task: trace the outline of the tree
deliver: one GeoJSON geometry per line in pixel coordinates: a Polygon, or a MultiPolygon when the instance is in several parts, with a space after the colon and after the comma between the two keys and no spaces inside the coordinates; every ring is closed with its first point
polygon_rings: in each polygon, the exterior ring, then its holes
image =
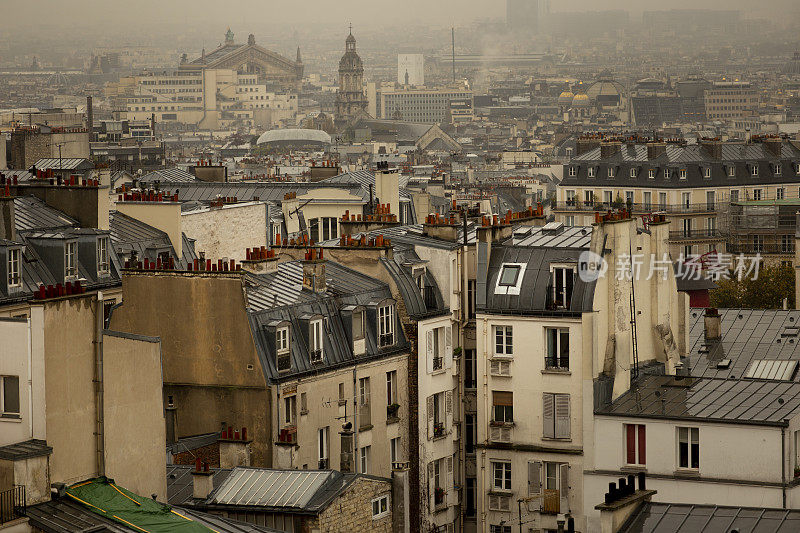
{"type": "Polygon", "coordinates": [[[762,264],[759,269],[757,278],[753,280],[751,275],[746,276],[740,281],[731,273],[730,279],[717,281],[718,288],[710,291],[710,302],[713,307],[724,308],[742,308],[775,309],[782,308],[784,298],[788,299],[788,307],[792,310],[795,306],[795,274],[793,266],[779,265],[766,265],[762,264]]]}

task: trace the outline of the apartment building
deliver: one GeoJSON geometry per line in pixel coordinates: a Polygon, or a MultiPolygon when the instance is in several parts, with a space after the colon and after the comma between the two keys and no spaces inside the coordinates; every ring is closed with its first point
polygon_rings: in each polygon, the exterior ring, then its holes
{"type": "Polygon", "coordinates": [[[423,88],[401,87],[403,88],[380,88],[377,96],[378,102],[378,118],[397,120],[415,123],[439,123],[448,121],[452,118],[459,121],[469,120],[472,115],[472,100],[473,94],[471,90],[461,87],[423,88]]]}
{"type": "Polygon", "coordinates": [[[646,365],[657,362],[672,370],[687,346],[685,324],[688,301],[678,292],[671,264],[649,279],[627,270],[619,278],[610,272],[633,250],[641,250],[645,269],[658,266],[652,258],[666,256],[667,222],[651,223],[650,234],[636,232],[634,219],[611,215],[590,227],[567,227],[557,221],[535,229],[493,225],[478,227],[477,328],[477,441],[478,531],[493,532],[522,526],[533,531],[556,531],[560,519],[575,518],[577,531],[587,531],[588,520],[583,501],[595,502],[595,497],[584,489],[584,470],[593,468],[593,411],[595,381],[610,382],[612,398],[627,392],[632,378],[646,365]],[[588,252],[596,253],[609,267],[607,275],[585,277],[592,263],[586,260],[588,252]]]}
{"type": "Polygon", "coordinates": [[[754,119],[758,116],[759,100],[759,92],[749,82],[731,81],[713,82],[711,87],[705,89],[704,94],[706,119],[710,121],[732,121],[754,119]]]}
{"type": "MultiPolygon", "coordinates": [[[[747,143],[726,143],[704,139],[696,144],[687,144],[682,141],[652,142],[636,139],[601,139],[597,136],[578,139],[576,156],[564,168],[564,178],[558,187],[553,213],[557,220],[567,225],[589,224],[594,220],[594,212],[625,207],[646,221],[654,213],[665,213],[670,223],[669,243],[672,257],[701,255],[711,251],[724,252],[729,244],[731,252],[748,251],[737,238],[731,238],[735,225],[741,222],[740,210],[731,208],[733,204],[774,200],[778,202],[800,197],[797,179],[800,174],[800,149],[788,140],[776,137],[755,137],[747,143]]],[[[761,237],[751,237],[751,244],[759,245],[761,237]]]]}

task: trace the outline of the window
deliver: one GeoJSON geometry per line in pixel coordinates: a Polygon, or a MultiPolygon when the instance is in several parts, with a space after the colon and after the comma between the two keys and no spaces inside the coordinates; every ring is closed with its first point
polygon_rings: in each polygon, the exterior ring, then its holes
{"type": "Polygon", "coordinates": [[[307,393],[303,391],[300,395],[300,413],[303,414],[307,414],[308,410],[307,405],[307,393]]]}
{"type": "Polygon", "coordinates": [[[592,191],[590,190],[585,190],[584,193],[584,202],[585,204],[590,206],[594,204],[594,196],[592,191]]]}
{"type": "Polygon", "coordinates": [[[352,315],[352,331],[354,340],[364,338],[364,311],[355,311],[352,315]]]}
{"type": "Polygon", "coordinates": [[[635,424],[624,424],[626,444],[626,464],[631,465],[646,465],[646,432],[645,425],[635,424]]]}
{"type": "Polygon", "coordinates": [[[613,198],[612,191],[603,191],[603,202],[608,205],[609,205],[613,202],[613,198]]]}
{"type": "Polygon", "coordinates": [[[763,235],[752,235],[752,252],[764,252],[764,239],[763,235]]]}
{"type": "Polygon", "coordinates": [[[494,490],[509,491],[511,490],[511,462],[492,461],[493,479],[493,484],[492,486],[494,490]]]}
{"type": "Polygon", "coordinates": [[[464,387],[467,389],[475,389],[477,385],[477,372],[476,349],[464,349],[464,387]]]}
{"type": "Polygon", "coordinates": [[[97,239],[97,265],[98,273],[107,273],[109,270],[109,262],[108,241],[108,237],[102,237],[97,239]]]}
{"type": "Polygon", "coordinates": [[[558,393],[543,393],[543,436],[546,438],[569,439],[571,434],[570,429],[570,395],[558,393]]]}
{"type": "Polygon", "coordinates": [[[310,329],[309,333],[310,343],[310,356],[312,364],[322,362],[323,356],[322,319],[317,320],[310,321],[310,329]]]}
{"type": "Polygon", "coordinates": [[[20,405],[19,376],[0,376],[0,387],[2,390],[0,396],[2,403],[0,406],[0,416],[14,418],[19,418],[21,412],[20,405]]]}
{"type": "Polygon", "coordinates": [[[643,206],[645,210],[649,210],[651,209],[652,201],[652,194],[650,191],[646,191],[644,192],[643,193],[643,206]]]}
{"type": "Polygon", "coordinates": [[[682,220],[683,226],[683,236],[686,237],[691,237],[692,233],[692,219],[688,218],[686,218],[682,220]]]}
{"type": "Polygon", "coordinates": [[[387,405],[390,406],[397,403],[397,371],[390,371],[386,373],[387,389],[387,405]]]}
{"type": "Polygon", "coordinates": [[[662,210],[666,210],[667,206],[667,193],[663,192],[659,192],[659,209],[662,210]]]}
{"type": "Polygon", "coordinates": [[[782,173],[782,166],[780,163],[776,163],[778,164],[775,164],[775,170],[774,174],[779,177],[782,173]]]}
{"type": "Polygon", "coordinates": [[[65,242],[65,277],[69,278],[77,276],[77,242],[65,242]]]}
{"type": "Polygon", "coordinates": [[[654,179],[656,174],[655,169],[649,169],[648,172],[648,178],[650,179],[654,179]]]}
{"type": "Polygon", "coordinates": [[[712,176],[712,171],[711,167],[705,167],[704,170],[704,178],[706,179],[710,179],[712,176]]]}
{"type": "Polygon", "coordinates": [[[465,453],[470,454],[475,454],[475,444],[477,440],[476,414],[465,414],[465,431],[466,435],[465,444],[465,453]]]}
{"type": "Polygon", "coordinates": [[[21,251],[19,248],[8,248],[7,269],[7,284],[8,288],[20,287],[22,283],[21,276],[21,261],[20,263],[21,251]]]}
{"type": "Polygon", "coordinates": [[[504,286],[516,286],[517,282],[521,269],[520,265],[504,265],[501,270],[500,276],[499,285],[504,286]]]}
{"type": "Polygon", "coordinates": [[[492,422],[501,423],[513,423],[513,393],[505,391],[492,391],[493,407],[493,417],[492,422]]]}
{"type": "Polygon", "coordinates": [[[318,453],[319,469],[326,469],[330,468],[328,459],[329,457],[329,438],[330,430],[328,426],[318,429],[318,453]]]}
{"type": "Polygon", "coordinates": [[[513,333],[512,326],[494,326],[495,334],[495,356],[513,356],[513,333]]]}
{"type": "Polygon", "coordinates": [[[394,305],[390,304],[390,305],[383,306],[378,309],[378,325],[379,347],[384,347],[394,345],[395,341],[394,340],[394,305]]]}
{"type": "Polygon", "coordinates": [[[693,254],[693,250],[692,245],[688,245],[684,246],[684,258],[687,259],[691,258],[693,254]]]}
{"type": "Polygon", "coordinates": [[[670,177],[670,171],[668,168],[664,168],[666,169],[663,169],[663,173],[664,179],[669,179],[670,177]]]}
{"type": "Polygon", "coordinates": [[[625,192],[626,204],[632,206],[634,202],[634,192],[632,191],[627,191],[625,192]]]}
{"type": "Polygon", "coordinates": [[[389,495],[385,495],[378,498],[372,500],[372,516],[373,520],[375,520],[387,516],[389,513],[389,495]]]}
{"type": "Polygon", "coordinates": [[[794,239],[792,235],[781,235],[781,252],[788,253],[793,252],[793,243],[794,239]]]}
{"type": "Polygon", "coordinates": [[[467,283],[467,298],[468,314],[468,318],[474,319],[476,315],[476,280],[470,278],[467,283]]]}
{"type": "Polygon", "coordinates": [[[277,364],[277,368],[279,372],[287,371],[291,369],[291,360],[289,352],[289,327],[281,327],[276,330],[276,342],[277,364]]]}
{"type": "Polygon", "coordinates": [[[509,525],[490,525],[490,533],[512,533],[512,527],[509,525]]]}
{"type": "Polygon", "coordinates": [[[733,202],[738,202],[739,198],[739,190],[731,190],[730,193],[730,201],[733,202]]]}
{"type": "Polygon", "coordinates": [[[286,426],[294,425],[296,418],[296,396],[288,396],[284,398],[284,421],[286,426]]]}
{"type": "Polygon", "coordinates": [[[572,177],[578,176],[577,175],[577,167],[574,166],[570,166],[569,169],[569,176],[572,177]]]}
{"type": "Polygon", "coordinates": [[[400,437],[390,439],[390,459],[392,463],[396,463],[396,462],[400,461],[400,437]]]}
{"type": "Polygon", "coordinates": [[[547,347],[546,368],[553,368],[569,370],[569,329],[565,328],[545,328],[547,347]]]}
{"type": "Polygon", "coordinates": [[[564,225],[567,227],[574,227],[575,225],[575,218],[573,215],[569,215],[564,217],[564,225]]]}
{"type": "Polygon", "coordinates": [[[779,186],[776,190],[776,199],[780,200],[783,199],[784,199],[784,194],[785,192],[784,188],[780,187],[779,186]]]}
{"type": "Polygon", "coordinates": [[[369,473],[370,446],[365,446],[360,449],[360,473],[367,474],[369,473]]]}
{"type": "Polygon", "coordinates": [[[551,267],[551,277],[553,305],[557,308],[569,309],[571,300],[574,281],[575,272],[572,267],[551,267]]]}
{"type": "Polygon", "coordinates": [[[346,402],[345,393],[345,385],[343,382],[338,384],[338,400],[339,404],[345,403],[346,402]]]}
{"type": "Polygon", "coordinates": [[[754,164],[752,165],[751,166],[751,176],[756,177],[759,175],[759,166],[758,164],[754,164]]]}
{"type": "Polygon", "coordinates": [[[590,166],[587,169],[589,178],[594,178],[595,176],[595,168],[590,166]]]}
{"type": "MultiPolygon", "coordinates": [[[[477,493],[476,478],[468,477],[466,480],[466,516],[471,517],[476,516],[477,508],[476,510],[477,493]]],[[[507,533],[510,533],[510,527],[507,533]]],[[[494,528],[498,526],[490,526],[494,528]]]]}
{"type": "Polygon", "coordinates": [[[684,468],[699,469],[699,428],[678,427],[678,464],[679,468],[684,468]]]}
{"type": "Polygon", "coordinates": [[[631,178],[635,178],[637,175],[637,170],[635,167],[631,167],[633,168],[630,168],[630,174],[629,174],[631,178]]]}
{"type": "Polygon", "coordinates": [[[735,165],[731,164],[732,165],[728,166],[728,177],[735,177],[736,173],[735,165]]]}
{"type": "Polygon", "coordinates": [[[319,241],[319,218],[313,218],[309,220],[309,237],[315,242],[319,241]]]}
{"type": "Polygon", "coordinates": [[[615,172],[615,171],[614,167],[608,167],[607,171],[609,179],[610,178],[614,178],[615,172]]]}
{"type": "Polygon", "coordinates": [[[687,178],[687,170],[683,169],[680,169],[679,172],[679,179],[684,180],[687,178]]]}
{"type": "Polygon", "coordinates": [[[762,198],[762,190],[760,189],[754,189],[753,192],[753,200],[758,201],[760,201],[762,198]]]}

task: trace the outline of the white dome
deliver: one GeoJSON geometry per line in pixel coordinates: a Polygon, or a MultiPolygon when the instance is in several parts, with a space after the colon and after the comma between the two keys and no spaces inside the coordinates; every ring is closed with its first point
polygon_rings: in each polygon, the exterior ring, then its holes
{"type": "Polygon", "coordinates": [[[268,131],[262,134],[257,141],[258,145],[269,143],[312,143],[331,144],[331,138],[329,134],[321,130],[309,129],[278,129],[268,131]]]}

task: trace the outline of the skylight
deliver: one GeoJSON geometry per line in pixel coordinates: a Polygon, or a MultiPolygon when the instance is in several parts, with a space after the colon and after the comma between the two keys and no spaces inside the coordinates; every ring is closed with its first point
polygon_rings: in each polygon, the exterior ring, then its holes
{"type": "Polygon", "coordinates": [[[499,286],[516,286],[517,282],[521,269],[520,265],[504,265],[501,270],[500,277],[499,286]]]}

